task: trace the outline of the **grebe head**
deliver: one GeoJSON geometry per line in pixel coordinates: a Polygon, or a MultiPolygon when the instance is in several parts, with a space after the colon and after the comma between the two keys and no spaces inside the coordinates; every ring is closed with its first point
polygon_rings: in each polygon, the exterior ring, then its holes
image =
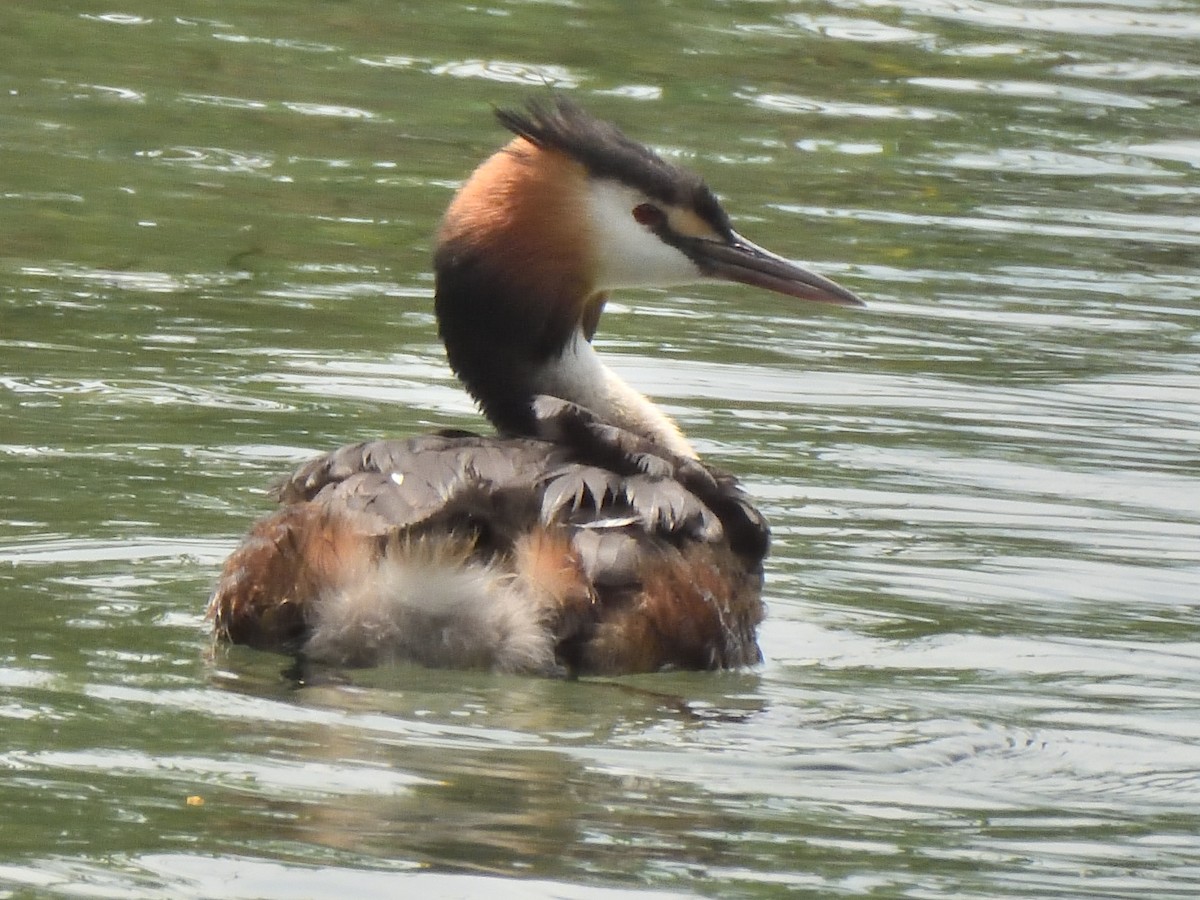
{"type": "Polygon", "coordinates": [[[578,343],[592,339],[608,292],[621,287],[671,286],[713,279],[741,282],[805,300],[850,306],[863,305],[852,292],[756,245],[735,232],[724,209],[702,179],[625,136],[617,127],[591,117],[565,98],[531,103],[523,110],[499,110],[498,118],[516,137],[474,172],[452,201],[439,230],[435,259],[437,316],[450,363],[500,430],[526,432],[525,409],[532,394],[549,392],[586,405],[592,398],[578,395],[578,377],[561,378],[555,361],[578,343]]]}
{"type": "Polygon", "coordinates": [[[679,285],[710,278],[742,282],[808,300],[853,306],[864,305],[860,299],[846,289],[756,245],[734,231],[728,215],[706,183],[694,173],[671,164],[612,125],[589,116],[571,102],[560,98],[551,107],[532,103],[527,112],[500,111],[497,116],[508,129],[541,150],[561,153],[577,161],[587,173],[584,208],[590,237],[595,287],[600,290],[628,287],[679,285]]]}

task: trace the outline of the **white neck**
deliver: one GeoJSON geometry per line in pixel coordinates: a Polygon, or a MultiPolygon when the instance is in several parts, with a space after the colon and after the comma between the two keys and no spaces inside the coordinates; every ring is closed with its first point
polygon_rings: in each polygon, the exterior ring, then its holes
{"type": "Polygon", "coordinates": [[[650,401],[606,366],[581,330],[577,329],[559,356],[551,360],[538,376],[537,391],[575,403],[587,409],[604,421],[656,441],[677,455],[695,459],[699,457],[675,423],[650,401]]]}

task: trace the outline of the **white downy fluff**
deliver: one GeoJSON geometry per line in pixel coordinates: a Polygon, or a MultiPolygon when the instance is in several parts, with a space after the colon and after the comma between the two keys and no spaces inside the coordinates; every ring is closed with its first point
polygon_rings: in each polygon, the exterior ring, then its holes
{"type": "Polygon", "coordinates": [[[317,620],[304,652],[313,660],[334,665],[371,666],[409,660],[430,667],[481,668],[497,671],[551,674],[555,671],[553,638],[546,620],[548,609],[539,592],[523,585],[511,575],[474,563],[452,565],[400,553],[366,565],[367,570],[347,578],[344,585],[316,604],[317,620]]]}

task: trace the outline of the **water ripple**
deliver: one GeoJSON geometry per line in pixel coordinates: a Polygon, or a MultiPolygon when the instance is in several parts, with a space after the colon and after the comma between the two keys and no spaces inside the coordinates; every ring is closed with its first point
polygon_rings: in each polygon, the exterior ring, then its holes
{"type": "Polygon", "coordinates": [[[174,146],[170,147],[140,150],[135,153],[138,157],[172,165],[180,165],[202,170],[233,173],[258,174],[270,169],[275,165],[275,159],[268,154],[236,151],[228,148],[218,147],[174,146]]]}
{"type": "Polygon", "coordinates": [[[361,119],[368,120],[378,118],[376,114],[363,109],[346,106],[309,102],[292,102],[283,102],[283,108],[303,115],[350,119],[361,119]]]}
{"type": "Polygon", "coordinates": [[[125,537],[111,540],[62,537],[48,537],[35,540],[0,543],[0,562],[18,565],[49,565],[159,559],[193,558],[215,563],[223,558],[232,548],[232,542],[190,538],[175,539],[158,536],[151,536],[140,540],[125,537]]]}
{"type": "Polygon", "coordinates": [[[23,275],[69,282],[82,282],[96,289],[115,289],[151,293],[174,293],[227,286],[239,283],[246,279],[242,274],[225,272],[176,274],[152,271],[118,270],[95,268],[69,263],[25,265],[20,270],[23,275]]]}
{"type": "Polygon", "coordinates": [[[837,117],[926,121],[955,117],[950,113],[932,109],[918,107],[863,104],[829,99],[823,100],[788,94],[763,93],[751,95],[740,95],[742,99],[747,99],[765,109],[790,113],[809,113],[837,117]]]}
{"type": "Polygon", "coordinates": [[[1113,154],[1103,159],[1079,153],[1029,148],[998,148],[990,150],[964,150],[940,157],[931,158],[931,162],[952,168],[1021,173],[1042,176],[1069,177],[1093,179],[1108,176],[1144,178],[1148,176],[1161,177],[1175,177],[1175,173],[1137,159],[1123,160],[1113,154]]]}
{"type": "Polygon", "coordinates": [[[264,411],[286,409],[285,405],[276,400],[251,397],[242,394],[211,388],[145,379],[79,379],[31,378],[25,379],[0,377],[0,386],[20,395],[48,395],[54,397],[89,395],[106,404],[147,404],[155,406],[177,405],[236,410],[255,410],[264,411]]]}
{"type": "Polygon", "coordinates": [[[187,783],[194,789],[225,787],[286,795],[305,794],[391,794],[431,782],[426,779],[389,768],[367,766],[358,760],[348,764],[322,763],[313,760],[291,761],[261,757],[228,757],[221,759],[190,756],[157,756],[130,750],[61,751],[57,750],[25,751],[18,750],[0,754],[0,770],[22,773],[27,779],[35,772],[66,771],[106,777],[148,776],[187,783]]]}
{"type": "Polygon", "coordinates": [[[1032,9],[1026,2],[997,3],[980,0],[834,0],[834,6],[857,9],[896,9],[913,16],[926,16],[993,28],[1006,28],[1027,31],[1099,36],[1136,36],[1188,40],[1200,35],[1200,17],[1189,11],[1161,12],[1153,10],[1154,3],[1123,6],[1119,1],[1107,6],[1088,6],[1078,3],[1032,9]]]}
{"type": "Polygon", "coordinates": [[[493,82],[565,89],[578,87],[581,82],[580,77],[567,68],[556,65],[541,65],[516,61],[492,59],[468,59],[447,62],[435,65],[430,69],[430,73],[437,76],[444,75],[456,78],[475,78],[493,82]]]}
{"type": "Polygon", "coordinates": [[[1161,105],[1163,101],[1120,94],[1114,92],[1083,88],[1049,82],[1008,81],[937,77],[915,77],[908,79],[908,84],[945,91],[976,93],[1043,100],[1050,99],[1089,105],[1129,109],[1148,109],[1161,105]]]}
{"type": "Polygon", "coordinates": [[[1140,156],[1167,161],[1183,162],[1194,168],[1200,168],[1200,140],[1179,139],[1179,140],[1137,144],[1107,143],[1098,144],[1091,148],[1099,152],[1127,154],[1134,156],[1140,156]]]}
{"type": "Polygon", "coordinates": [[[614,888],[538,878],[505,878],[498,875],[421,871],[422,865],[395,859],[374,869],[346,865],[276,862],[236,855],[216,857],[208,853],[147,853],[119,858],[118,865],[57,857],[0,867],[0,882],[31,890],[75,896],[79,885],[87,885],[86,896],[135,900],[163,900],[183,894],[232,900],[293,900],[298,897],[323,898],[387,896],[399,891],[411,896],[444,897],[488,897],[497,900],[678,900],[701,895],[673,890],[666,892],[630,886],[614,888]]]}
{"type": "MultiPolygon", "coordinates": [[[[1037,212],[1021,207],[995,207],[992,216],[952,216],[872,209],[835,209],[787,204],[772,204],[772,208],[804,218],[849,218],[854,220],[971,231],[1126,241],[1154,244],[1176,244],[1190,246],[1200,244],[1200,234],[1194,217],[1114,214],[1104,210],[1072,210],[1064,212],[1064,221],[1042,221],[1037,212]],[[1166,227],[1146,228],[1147,222],[1166,227]]],[[[976,153],[943,160],[947,165],[960,165],[966,168],[1003,168],[999,163],[1006,160],[1011,168],[1043,174],[1093,175],[1107,169],[1109,174],[1135,174],[1128,166],[1109,166],[1079,157],[1031,152],[996,151],[989,154],[976,153]]],[[[1046,217],[1053,217],[1054,210],[1046,210],[1046,217]]]]}
{"type": "Polygon", "coordinates": [[[1180,80],[1200,78],[1200,66],[1183,64],[1176,62],[1137,60],[1116,60],[1108,62],[1066,63],[1055,67],[1054,72],[1071,77],[1121,81],[1180,80]]]}
{"type": "Polygon", "coordinates": [[[803,30],[826,36],[831,39],[867,43],[902,43],[931,41],[936,38],[933,32],[922,32],[869,19],[833,16],[816,16],[797,13],[783,16],[784,20],[803,30]]]}

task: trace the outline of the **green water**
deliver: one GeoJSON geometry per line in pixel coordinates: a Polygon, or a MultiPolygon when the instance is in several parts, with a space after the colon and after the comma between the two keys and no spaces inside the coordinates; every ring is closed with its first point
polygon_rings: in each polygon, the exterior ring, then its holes
{"type": "Polygon", "coordinates": [[[0,11],[0,765],[0,896],[180,897],[549,896],[1192,898],[1200,889],[1200,75],[1200,9],[1192,0],[712,2],[267,2],[16,0],[0,11]],[[703,453],[741,474],[775,526],[762,668],[749,673],[662,676],[577,684],[412,669],[349,673],[345,681],[295,689],[280,658],[241,650],[211,656],[201,612],[221,560],[266,502],[262,489],[294,463],[345,441],[480,421],[445,369],[430,313],[429,235],[456,182],[504,138],[489,110],[557,88],[709,178],[747,236],[839,279],[871,301],[868,311],[815,310],[736,286],[625,294],[610,305],[599,341],[614,366],[673,413],[703,453]]]}

